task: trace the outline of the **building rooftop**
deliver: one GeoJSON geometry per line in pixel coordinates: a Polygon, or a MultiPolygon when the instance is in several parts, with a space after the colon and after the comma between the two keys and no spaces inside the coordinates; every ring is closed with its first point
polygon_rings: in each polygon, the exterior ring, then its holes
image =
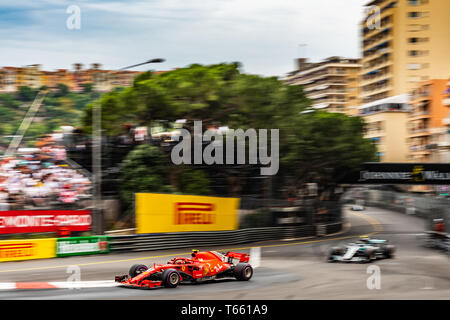
{"type": "Polygon", "coordinates": [[[357,58],[348,58],[336,56],[332,56],[323,60],[319,62],[308,62],[308,58],[300,58],[296,59],[297,65],[297,70],[286,73],[286,78],[291,77],[311,70],[332,64],[337,64],[350,65],[361,66],[361,59],[357,58]]]}

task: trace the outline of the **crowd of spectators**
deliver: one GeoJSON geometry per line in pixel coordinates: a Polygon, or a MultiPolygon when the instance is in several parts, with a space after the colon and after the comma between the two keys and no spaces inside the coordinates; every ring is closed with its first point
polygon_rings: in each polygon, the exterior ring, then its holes
{"type": "Polygon", "coordinates": [[[36,148],[23,148],[18,150],[19,152],[17,156],[0,159],[0,211],[12,210],[37,209],[49,209],[69,207],[76,207],[80,200],[89,198],[91,193],[91,181],[79,171],[70,167],[66,160],[66,150],[62,145],[58,145],[58,139],[51,135],[49,135],[36,143],[36,148]]]}

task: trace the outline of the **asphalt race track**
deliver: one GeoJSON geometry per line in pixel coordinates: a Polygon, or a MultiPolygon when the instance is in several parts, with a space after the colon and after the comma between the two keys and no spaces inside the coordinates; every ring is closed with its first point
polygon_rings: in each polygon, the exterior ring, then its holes
{"type": "Polygon", "coordinates": [[[241,282],[234,280],[224,280],[205,283],[181,285],[173,289],[158,288],[154,289],[131,289],[113,286],[75,289],[40,289],[22,290],[1,288],[3,283],[24,282],[66,282],[71,275],[68,271],[70,266],[79,266],[81,282],[106,280],[111,281],[118,274],[126,274],[131,265],[137,263],[149,264],[166,262],[175,256],[188,256],[191,249],[86,256],[16,262],[0,263],[0,299],[146,299],[188,299],[258,300],[271,299],[283,300],[316,299],[450,299],[450,257],[444,253],[423,247],[421,236],[424,230],[424,221],[416,217],[375,208],[367,208],[363,211],[354,212],[347,209],[345,209],[347,224],[342,232],[322,238],[287,239],[282,241],[253,243],[229,248],[197,248],[195,249],[247,252],[253,247],[261,247],[261,265],[255,269],[253,278],[247,282],[241,282]],[[361,235],[370,235],[390,240],[397,248],[395,259],[381,260],[368,264],[342,263],[326,263],[326,257],[329,247],[357,239],[361,235]],[[369,289],[367,283],[375,264],[380,269],[380,287],[369,289]]]}

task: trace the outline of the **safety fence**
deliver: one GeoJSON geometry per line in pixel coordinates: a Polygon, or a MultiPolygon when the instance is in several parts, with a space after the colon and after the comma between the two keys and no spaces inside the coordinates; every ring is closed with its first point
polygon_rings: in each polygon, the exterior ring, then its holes
{"type": "Polygon", "coordinates": [[[367,190],[362,198],[365,205],[384,209],[418,217],[424,220],[426,230],[422,239],[425,246],[432,248],[440,249],[450,254],[450,199],[410,194],[398,192],[382,190],[367,190]],[[440,231],[436,231],[438,226],[440,231]]]}
{"type": "Polygon", "coordinates": [[[443,198],[439,198],[408,194],[396,192],[380,190],[369,190],[366,195],[364,200],[366,205],[385,209],[415,216],[422,218],[427,222],[428,228],[432,229],[432,225],[433,219],[440,218],[446,221],[445,228],[445,233],[450,234],[450,199],[443,198]]]}
{"type": "Polygon", "coordinates": [[[198,247],[219,246],[231,245],[271,240],[292,239],[304,237],[322,236],[338,232],[342,228],[342,223],[331,223],[333,224],[276,227],[243,229],[230,231],[190,232],[159,234],[121,235],[111,236],[111,251],[143,251],[175,249],[198,247]]]}
{"type": "Polygon", "coordinates": [[[442,250],[447,253],[450,254],[450,235],[447,233],[443,232],[427,231],[424,236],[422,240],[424,241],[424,245],[429,248],[439,249],[442,250]]]}

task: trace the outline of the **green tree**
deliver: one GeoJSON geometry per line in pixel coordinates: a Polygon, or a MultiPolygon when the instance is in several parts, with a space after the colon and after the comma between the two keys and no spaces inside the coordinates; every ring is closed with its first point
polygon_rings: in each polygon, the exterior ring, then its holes
{"type": "Polygon", "coordinates": [[[182,170],[179,176],[179,188],[181,192],[185,194],[204,195],[211,195],[210,183],[206,173],[199,169],[193,169],[189,167],[185,166],[182,170]]]}
{"type": "Polygon", "coordinates": [[[135,193],[142,192],[153,192],[172,193],[176,191],[169,183],[168,177],[169,173],[168,162],[167,156],[157,147],[149,145],[140,145],[128,154],[121,168],[121,173],[119,181],[120,185],[120,196],[126,208],[131,208],[135,193]]]}
{"type": "Polygon", "coordinates": [[[61,97],[65,96],[69,93],[69,89],[67,85],[63,83],[58,83],[57,86],[57,90],[55,94],[53,94],[57,97],[61,97]]]}
{"type": "Polygon", "coordinates": [[[81,85],[83,89],[83,93],[91,93],[93,90],[93,85],[94,87],[93,83],[85,83],[81,84],[81,85]]]}
{"type": "Polygon", "coordinates": [[[17,93],[19,101],[20,100],[26,102],[32,101],[35,97],[37,93],[38,92],[34,89],[30,87],[26,86],[20,86],[19,89],[18,93],[17,93]]]}
{"type": "MultiPolygon", "coordinates": [[[[153,123],[161,121],[171,122],[177,119],[186,119],[188,124],[196,120],[202,120],[204,131],[210,126],[227,126],[231,128],[279,129],[281,162],[279,178],[295,182],[292,187],[299,189],[304,182],[317,182],[327,187],[338,181],[340,175],[349,170],[353,170],[366,161],[373,161],[375,157],[375,147],[368,141],[363,138],[363,123],[360,118],[318,111],[304,114],[300,113],[312,104],[305,95],[301,87],[287,85],[276,78],[245,74],[241,72],[239,63],[223,63],[206,66],[194,64],[188,67],[157,75],[148,72],[135,77],[133,86],[120,91],[106,94],[99,100],[102,110],[102,124],[107,134],[118,135],[122,124],[129,123],[151,127],[153,123]]],[[[251,169],[251,165],[238,168],[223,167],[223,172],[226,177],[231,195],[239,195],[251,169]]],[[[92,120],[92,104],[84,110],[82,123],[88,133],[92,120]]],[[[182,191],[194,189],[184,184],[180,180],[178,186],[171,178],[171,184],[179,187],[182,191]]],[[[180,177],[184,171],[179,171],[180,177]]],[[[166,163],[167,168],[172,164],[166,163]]],[[[184,175],[194,174],[185,172],[184,175]]]]}
{"type": "Polygon", "coordinates": [[[325,191],[336,186],[336,182],[350,171],[359,169],[363,162],[376,161],[376,148],[374,144],[363,137],[364,121],[359,117],[350,117],[343,114],[319,111],[301,114],[292,120],[292,129],[283,144],[282,158],[280,160],[283,173],[294,178],[296,188],[300,188],[304,182],[316,182],[323,187],[325,191]]]}

